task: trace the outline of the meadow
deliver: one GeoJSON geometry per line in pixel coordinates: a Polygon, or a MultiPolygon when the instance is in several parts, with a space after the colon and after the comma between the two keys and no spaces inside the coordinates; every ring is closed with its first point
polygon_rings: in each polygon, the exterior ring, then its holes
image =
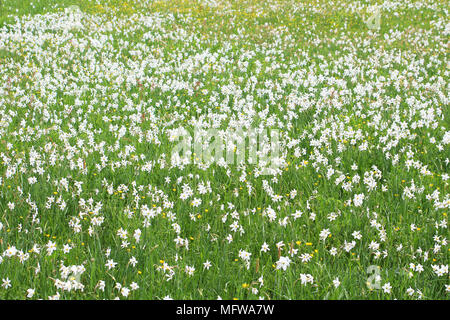
{"type": "MultiPolygon", "coordinates": [[[[449,2],[436,0],[351,1],[347,0],[175,0],[167,1],[135,0],[1,0],[0,5],[0,299],[398,299],[450,299],[448,227],[449,197],[449,2]],[[181,138],[213,129],[236,154],[236,128],[277,131],[281,152],[274,160],[278,166],[269,174],[262,174],[261,162],[206,162],[193,150],[184,158],[174,157],[174,147],[181,138]]],[[[250,136],[239,136],[251,145],[250,136]]],[[[205,148],[213,141],[202,141],[205,148]]]]}

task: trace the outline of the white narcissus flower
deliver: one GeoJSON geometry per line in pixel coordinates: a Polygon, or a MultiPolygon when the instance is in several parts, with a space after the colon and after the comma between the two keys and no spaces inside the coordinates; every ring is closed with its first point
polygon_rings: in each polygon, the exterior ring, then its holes
{"type": "Polygon", "coordinates": [[[291,262],[291,259],[288,257],[284,257],[282,255],[276,263],[276,269],[278,270],[283,269],[281,270],[286,270],[289,266],[291,262]]]}

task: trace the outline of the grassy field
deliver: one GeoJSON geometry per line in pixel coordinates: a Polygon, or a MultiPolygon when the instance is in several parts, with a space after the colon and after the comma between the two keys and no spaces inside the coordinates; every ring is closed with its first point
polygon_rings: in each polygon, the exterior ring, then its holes
{"type": "MultiPolygon", "coordinates": [[[[449,5],[447,1],[358,1],[340,0],[290,1],[278,0],[230,1],[210,0],[138,1],[0,0],[0,299],[443,299],[450,298],[448,229],[449,193],[449,5]],[[235,152],[235,129],[241,127],[279,132],[281,151],[273,174],[261,174],[261,163],[204,162],[192,149],[184,163],[172,155],[180,138],[215,129],[235,152]]],[[[203,141],[206,148],[214,142],[203,141]]]]}

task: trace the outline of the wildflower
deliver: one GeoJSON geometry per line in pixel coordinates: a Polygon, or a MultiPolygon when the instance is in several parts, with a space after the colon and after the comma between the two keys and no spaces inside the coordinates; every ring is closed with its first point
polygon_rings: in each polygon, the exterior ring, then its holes
{"type": "Polygon", "coordinates": [[[291,262],[290,258],[288,257],[284,257],[282,255],[276,263],[276,269],[279,270],[279,269],[286,270],[289,266],[291,262]]]}
{"type": "Polygon", "coordinates": [[[353,201],[354,205],[357,207],[361,206],[365,197],[365,195],[363,194],[355,194],[353,201]]]}
{"type": "Polygon", "coordinates": [[[266,252],[270,250],[270,249],[267,243],[265,241],[261,247],[261,251],[260,249],[261,252],[266,252]]]}
{"type": "Polygon", "coordinates": [[[108,269],[109,270],[113,269],[118,264],[111,259],[109,259],[105,265],[108,269]]]}
{"type": "Polygon", "coordinates": [[[122,296],[127,297],[128,297],[129,293],[130,293],[130,289],[126,288],[127,287],[123,287],[122,286],[121,291],[122,296]]]}
{"type": "Polygon", "coordinates": [[[11,284],[11,280],[10,282],[9,278],[5,278],[7,279],[2,279],[2,287],[6,289],[7,289],[12,286],[11,284]]]}
{"type": "Polygon", "coordinates": [[[387,283],[385,283],[382,287],[384,293],[386,293],[390,294],[391,292],[392,287],[388,281],[387,283]]]}
{"type": "Polygon", "coordinates": [[[330,229],[324,229],[320,232],[319,236],[322,241],[326,240],[327,237],[331,234],[329,230],[330,229]]]}
{"type": "Polygon", "coordinates": [[[134,256],[132,256],[129,261],[129,265],[130,263],[134,268],[138,262],[134,256]]]}
{"type": "Polygon", "coordinates": [[[337,277],[333,280],[333,284],[335,288],[338,288],[340,286],[341,282],[340,282],[338,277],[337,277]]]}
{"type": "Polygon", "coordinates": [[[32,298],[33,297],[35,293],[35,289],[30,289],[32,288],[28,289],[27,288],[27,293],[26,297],[28,298],[32,298]]]}
{"type": "Polygon", "coordinates": [[[46,246],[47,246],[47,255],[51,256],[50,255],[56,250],[56,243],[55,243],[51,241],[49,241],[46,246]]]}
{"type": "Polygon", "coordinates": [[[204,269],[210,270],[209,269],[212,265],[210,261],[208,260],[207,259],[205,263],[203,263],[204,269]]]}

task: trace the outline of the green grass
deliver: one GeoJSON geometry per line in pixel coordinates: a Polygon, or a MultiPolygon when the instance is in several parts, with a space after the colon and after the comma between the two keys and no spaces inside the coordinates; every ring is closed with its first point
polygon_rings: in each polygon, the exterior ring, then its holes
{"type": "Polygon", "coordinates": [[[90,299],[161,299],[167,296],[176,299],[375,299],[448,299],[448,181],[448,104],[448,36],[445,32],[447,3],[443,1],[413,1],[424,8],[403,5],[382,11],[380,30],[370,30],[364,22],[376,1],[218,1],[218,7],[209,7],[206,1],[69,1],[43,0],[25,1],[3,0],[0,6],[0,280],[11,280],[11,288],[0,287],[0,299],[26,299],[28,288],[36,291],[31,298],[90,299]],[[184,167],[170,167],[170,156],[176,142],[170,142],[170,130],[184,126],[192,135],[197,120],[226,131],[238,122],[280,130],[283,141],[293,143],[285,148],[284,165],[274,181],[272,176],[255,176],[255,165],[221,167],[217,162],[206,169],[192,163],[184,167]],[[75,280],[83,285],[83,290],[57,288],[58,281],[68,281],[60,264],[84,267],[85,271],[75,280]],[[76,4],[83,14],[82,28],[67,28],[65,8],[76,4]],[[392,291],[367,286],[374,274],[371,265],[378,270],[380,287],[389,283],[392,291]],[[177,246],[174,222],[180,226],[179,237],[188,241],[189,247],[177,246]],[[292,259],[286,270],[275,268],[281,256],[292,259]],[[116,285],[130,289],[133,282],[140,286],[125,297],[116,285]],[[239,256],[240,249],[252,253],[248,266],[239,256]],[[183,201],[183,185],[193,188],[193,195],[183,201]],[[342,173],[344,182],[353,181],[349,191],[336,181],[342,173]],[[349,201],[360,194],[366,196],[360,207],[349,201]],[[22,251],[23,262],[18,253],[9,258],[6,251],[13,247],[22,251]],[[58,249],[49,255],[45,246],[52,240],[58,249]],[[198,186],[209,182],[211,190],[200,194],[198,186]],[[171,278],[159,268],[165,265],[175,272],[171,278]],[[363,178],[374,179],[376,187],[371,191],[363,178]],[[416,190],[413,198],[406,197],[413,180],[416,190]],[[118,230],[127,230],[126,246],[118,234],[118,230]],[[266,182],[282,200],[278,201],[264,186],[266,182]],[[447,268],[443,275],[437,275],[432,266],[447,268]],[[273,222],[266,214],[271,207],[277,215],[273,222]],[[325,228],[331,233],[324,241],[319,236],[325,228]],[[111,259],[118,264],[110,270],[104,265],[111,259]],[[314,283],[303,283],[304,275],[312,275],[314,283]],[[244,232],[229,229],[234,220],[244,232]],[[138,242],[132,237],[137,228],[142,232],[138,242]],[[195,197],[202,201],[198,208],[191,205],[195,197]],[[261,252],[262,243],[267,243],[271,251],[261,252]],[[356,245],[347,251],[344,246],[354,240],[356,245]],[[310,260],[304,263],[299,256],[310,254],[310,260]],[[191,277],[185,267],[196,267],[191,277]],[[293,214],[301,210],[302,216],[294,220],[293,214]],[[105,281],[104,291],[99,288],[99,281],[105,281]],[[422,264],[424,271],[410,268],[422,264]],[[133,257],[138,261],[134,267],[129,261],[133,257]],[[50,197],[59,202],[47,205],[50,197]],[[73,248],[65,254],[64,244],[73,248]],[[368,248],[375,241],[379,249],[368,248]],[[363,237],[354,239],[355,230],[363,237]],[[204,269],[206,260],[213,266],[204,269]],[[362,6],[358,15],[355,5],[362,6]],[[332,283],[338,277],[339,287],[332,283]]]}

